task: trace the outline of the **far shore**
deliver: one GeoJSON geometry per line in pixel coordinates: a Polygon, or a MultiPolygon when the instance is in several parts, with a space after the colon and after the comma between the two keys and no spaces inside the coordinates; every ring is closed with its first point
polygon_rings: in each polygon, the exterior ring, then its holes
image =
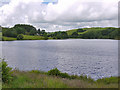
{"type": "MultiPolygon", "coordinates": [[[[40,39],[42,38],[38,39],[31,39],[33,38],[29,39],[18,40],[15,38],[7,37],[6,36],[4,40],[0,40],[1,41],[20,41],[33,40],[45,40],[45,39],[40,39]]],[[[72,40],[77,39],[82,39],[87,40],[87,39],[81,38],[74,38],[62,39],[55,39],[50,38],[46,39],[46,40],[65,40],[74,39],[72,40]]],[[[107,38],[109,39],[101,38],[103,39],[89,39],[90,40],[120,40],[120,39],[111,39],[107,38]]]]}

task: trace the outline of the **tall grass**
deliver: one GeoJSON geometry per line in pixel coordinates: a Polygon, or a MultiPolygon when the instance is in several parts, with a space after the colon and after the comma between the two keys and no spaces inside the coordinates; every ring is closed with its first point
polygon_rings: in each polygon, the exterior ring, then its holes
{"type": "Polygon", "coordinates": [[[56,68],[51,70],[47,72],[42,72],[37,70],[27,71],[22,71],[16,70],[10,71],[12,70],[8,67],[6,62],[3,62],[2,66],[3,68],[2,75],[6,76],[4,77],[2,77],[3,82],[4,82],[2,87],[5,88],[118,88],[118,78],[116,77],[105,78],[103,79],[99,79],[96,81],[95,81],[92,79],[86,76],[68,75],[67,73],[63,73],[61,72],[56,68]],[[3,80],[4,78],[5,80],[5,81],[3,80]],[[13,72],[12,74],[10,73],[13,72]],[[12,80],[11,78],[12,76],[12,80]]]}

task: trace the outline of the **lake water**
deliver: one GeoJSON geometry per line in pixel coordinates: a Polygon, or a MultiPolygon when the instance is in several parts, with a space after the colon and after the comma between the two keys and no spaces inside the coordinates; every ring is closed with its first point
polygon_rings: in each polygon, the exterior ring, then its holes
{"type": "Polygon", "coordinates": [[[90,39],[92,40],[86,39],[69,39],[67,40],[38,40],[32,41],[34,40],[28,41],[4,41],[2,44],[2,57],[4,57],[7,61],[8,65],[13,68],[16,68],[20,70],[37,70],[46,71],[50,70],[54,68],[58,68],[61,72],[65,72],[71,75],[74,74],[80,75],[83,74],[90,76],[95,79],[106,77],[115,76],[119,75],[118,74],[118,41],[116,40],[102,40],[90,39]]]}

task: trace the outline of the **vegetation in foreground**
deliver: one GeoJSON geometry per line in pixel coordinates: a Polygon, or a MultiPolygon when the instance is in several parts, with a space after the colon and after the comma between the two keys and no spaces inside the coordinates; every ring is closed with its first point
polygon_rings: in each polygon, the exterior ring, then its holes
{"type": "Polygon", "coordinates": [[[6,88],[118,88],[118,79],[117,77],[113,77],[107,78],[99,79],[96,81],[95,81],[92,79],[88,77],[84,76],[71,75],[71,76],[66,73],[62,73],[56,68],[51,70],[47,72],[42,72],[37,70],[27,71],[23,71],[15,70],[11,71],[11,68],[8,67],[6,62],[4,61],[2,61],[2,78],[3,86],[1,87],[6,88]]]}
{"type": "Polygon", "coordinates": [[[2,27],[2,36],[3,36],[2,40],[5,41],[20,40],[40,40],[55,39],[67,39],[72,38],[76,39],[74,38],[81,39],[79,38],[86,39],[119,39],[120,37],[119,28],[109,27],[102,28],[100,27],[85,28],[81,28],[70,30],[64,31],[48,32],[47,32],[44,30],[39,29],[37,30],[34,26],[30,25],[20,24],[15,25],[14,27],[10,28],[2,27]]]}

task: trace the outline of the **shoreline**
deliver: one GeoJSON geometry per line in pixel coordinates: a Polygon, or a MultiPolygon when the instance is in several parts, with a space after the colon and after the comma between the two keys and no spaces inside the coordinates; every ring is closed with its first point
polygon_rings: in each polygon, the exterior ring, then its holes
{"type": "MultiPolygon", "coordinates": [[[[36,70],[28,71],[24,71],[14,70],[12,71],[13,73],[13,80],[8,83],[3,83],[3,88],[29,88],[27,87],[32,88],[30,87],[35,88],[118,88],[118,77],[112,77],[99,79],[95,81],[93,79],[89,78],[88,78],[85,76],[72,76],[70,79],[69,76],[67,74],[63,73],[62,77],[58,75],[59,76],[47,74],[50,72],[44,72],[36,70]],[[24,85],[21,84],[25,83],[24,84],[24,85]]],[[[119,79],[120,81],[120,78],[119,79]]]]}
{"type": "MultiPolygon", "coordinates": [[[[108,39],[110,38],[106,39],[89,39],[77,38],[69,38],[67,39],[48,39],[45,41],[50,40],[120,40],[120,39],[108,39]]],[[[31,41],[42,40],[46,40],[44,39],[25,39],[23,40],[0,40],[1,41],[29,41],[27,40],[31,41]]]]}

